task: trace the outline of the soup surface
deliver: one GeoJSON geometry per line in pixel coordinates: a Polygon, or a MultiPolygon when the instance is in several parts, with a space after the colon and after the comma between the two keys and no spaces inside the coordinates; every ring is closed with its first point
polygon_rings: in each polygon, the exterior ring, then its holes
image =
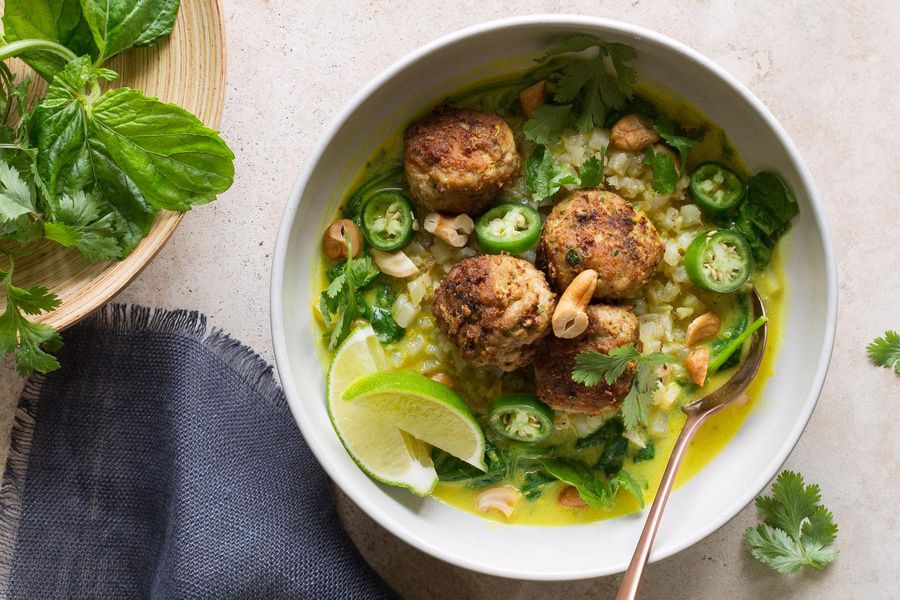
{"type": "MultiPolygon", "coordinates": [[[[711,418],[693,441],[677,480],[682,484],[704,467],[735,435],[761,395],[780,344],[786,292],[782,266],[784,243],[758,249],[759,239],[750,239],[754,257],[750,278],[727,291],[705,289],[696,277],[721,275],[705,262],[691,274],[690,247],[700,238],[746,230],[737,206],[723,212],[709,202],[728,201],[728,176],[737,176],[743,205],[757,178],[749,173],[724,132],[679,96],[651,82],[634,83],[628,102],[591,127],[568,126],[554,139],[536,141],[524,112],[534,112],[522,94],[539,75],[525,73],[483,82],[436,103],[500,117],[512,133],[518,158],[515,169],[488,204],[533,207],[541,222],[579,190],[604,190],[624,199],[635,210],[631,222],[645,216],[658,236],[661,255],[644,282],[625,293],[598,302],[630,312],[636,324],[632,347],[645,356],[663,357],[649,369],[651,386],[639,401],[634,362],[618,377],[630,394],[594,411],[542,403],[533,365],[479,364],[482,357],[450,337],[432,308],[436,293],[459,264],[490,251],[479,232],[469,230],[463,242],[425,230],[433,208],[421,190],[410,190],[410,167],[404,170],[405,130],[397,131],[378,147],[342,198],[335,220],[348,217],[360,226],[363,255],[370,252],[383,272],[356,293],[365,307],[355,325],[370,321],[380,340],[385,370],[414,372],[448,385],[470,410],[486,438],[486,473],[435,447],[429,454],[439,481],[430,494],[448,504],[507,524],[564,525],[615,517],[635,511],[652,498],[685,417],[679,407],[715,389],[734,372],[749,344],[728,345],[742,337],[748,339],[756,323],[750,309],[748,290],[755,286],[767,309],[770,341],[762,368],[744,400],[711,418]],[[630,115],[639,115],[644,124],[669,133],[642,150],[623,148],[616,136],[617,123],[630,115]],[[552,431],[541,432],[540,414],[516,413],[497,422],[498,398],[521,393],[552,415],[552,431]],[[698,378],[691,361],[705,354],[710,365],[729,348],[718,369],[698,378]],[[383,267],[380,260],[401,253],[408,262],[405,277],[383,267]],[[698,180],[701,167],[712,163],[724,169],[712,183],[698,180]],[[514,425],[538,440],[505,436],[501,428],[514,425]],[[696,336],[700,316],[717,324],[703,337],[696,336]],[[389,199],[382,211],[367,215],[374,198],[389,199]],[[485,500],[485,490],[499,490],[499,507],[485,500]],[[404,233],[403,206],[411,209],[411,231],[404,233]],[[687,153],[679,153],[681,140],[689,140],[687,153]],[[379,254],[373,243],[390,249],[379,254]]],[[[326,372],[338,344],[349,332],[335,336],[336,313],[317,295],[312,306],[324,333],[318,343],[326,372]]],[[[313,271],[314,288],[325,294],[343,268],[345,259],[323,255],[313,271]]],[[[558,303],[554,321],[564,293],[534,245],[514,250],[515,257],[543,268],[558,303]]],[[[492,223],[494,233],[512,226],[499,220],[492,223]]],[[[545,106],[551,106],[552,92],[543,91],[545,106]]],[[[485,210],[473,207],[471,217],[476,220],[485,210]]],[[[537,346],[556,335],[555,326],[537,346]]],[[[541,248],[549,234],[545,225],[541,248]]]]}

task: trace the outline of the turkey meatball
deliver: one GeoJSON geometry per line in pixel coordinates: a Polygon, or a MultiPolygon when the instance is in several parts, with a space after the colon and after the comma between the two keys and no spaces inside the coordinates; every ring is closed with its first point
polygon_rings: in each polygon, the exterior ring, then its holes
{"type": "Polygon", "coordinates": [[[468,109],[443,106],[436,108],[431,114],[413,124],[405,133],[405,169],[411,192],[416,202],[426,210],[455,214],[465,213],[474,216],[484,212],[492,203],[501,190],[518,173],[520,162],[513,133],[505,121],[497,115],[468,109]]]}
{"type": "Polygon", "coordinates": [[[535,346],[550,330],[556,299],[543,274],[527,261],[507,255],[483,255],[461,261],[454,266],[435,292],[432,309],[438,328],[460,349],[465,360],[473,366],[493,365],[505,371],[511,371],[529,364],[534,356],[535,346]]]}
{"type": "Polygon", "coordinates": [[[593,269],[599,274],[595,298],[618,299],[631,297],[651,278],[664,254],[664,247],[654,226],[644,215],[636,213],[630,203],[614,193],[592,189],[575,191],[553,208],[543,227],[538,253],[538,263],[558,290],[563,291],[582,270],[593,269]]]}
{"type": "Polygon", "coordinates": [[[607,354],[611,349],[631,343],[640,349],[638,320],[631,310],[623,307],[607,305],[589,305],[586,310],[589,318],[588,329],[580,336],[573,339],[565,339],[548,336],[538,346],[534,361],[537,395],[543,402],[556,409],[591,415],[597,415],[616,408],[629,392],[633,377],[633,367],[629,367],[615,383],[610,386],[601,380],[596,386],[585,386],[572,380],[572,373],[577,355],[582,352],[592,350],[607,354]]]}

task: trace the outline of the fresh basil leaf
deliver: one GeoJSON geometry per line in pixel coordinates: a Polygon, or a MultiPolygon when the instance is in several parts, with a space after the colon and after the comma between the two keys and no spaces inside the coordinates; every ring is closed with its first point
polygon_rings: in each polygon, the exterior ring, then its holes
{"type": "Polygon", "coordinates": [[[38,148],[38,172],[47,185],[51,200],[94,184],[101,198],[121,212],[126,221],[139,225],[142,231],[150,225],[153,208],[183,211],[194,205],[209,202],[230,187],[234,176],[233,155],[217,133],[207,128],[194,116],[177,106],[160,102],[130,88],[117,88],[97,98],[82,91],[85,86],[99,78],[111,78],[112,72],[92,68],[88,57],[73,61],[53,82],[44,101],[35,109],[33,126],[38,148]],[[126,198],[116,198],[117,194],[124,194],[126,198]]]}
{"type": "Polygon", "coordinates": [[[193,115],[178,106],[144,96],[141,92],[127,88],[118,88],[103,95],[90,112],[90,133],[93,138],[102,142],[118,165],[135,183],[149,203],[157,208],[181,211],[188,210],[194,205],[211,202],[219,194],[230,188],[234,176],[233,153],[215,131],[207,128],[193,115]]]}
{"type": "Polygon", "coordinates": [[[84,16],[90,28],[102,62],[129,48],[151,45],[161,37],[171,33],[178,13],[180,0],[80,0],[84,16]]]}
{"type": "MultiPolygon", "coordinates": [[[[83,16],[79,0],[6,0],[4,5],[3,22],[5,39],[9,42],[27,39],[37,39],[57,42],[68,48],[78,55],[89,55],[94,59],[99,54],[90,29],[83,16]]],[[[43,52],[28,52],[21,57],[37,72],[49,81],[65,67],[65,61],[60,57],[43,52]]]]}
{"type": "Polygon", "coordinates": [[[149,205],[135,183],[115,162],[102,142],[91,136],[93,124],[86,106],[87,100],[80,93],[80,89],[99,78],[112,79],[115,75],[112,71],[94,69],[87,56],[68,65],[54,80],[44,100],[35,108],[32,118],[32,139],[37,148],[36,171],[46,189],[43,208],[49,221],[60,222],[60,200],[66,196],[71,197],[82,191],[96,198],[101,205],[100,214],[114,212],[122,255],[126,255],[149,231],[154,219],[155,208],[149,205]]]}

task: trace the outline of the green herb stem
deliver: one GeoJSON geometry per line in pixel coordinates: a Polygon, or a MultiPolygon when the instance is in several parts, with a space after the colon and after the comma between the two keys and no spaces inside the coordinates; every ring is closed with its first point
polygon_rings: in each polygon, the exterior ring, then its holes
{"type": "Polygon", "coordinates": [[[720,352],[716,353],[709,363],[708,370],[710,374],[714,373],[725,363],[732,353],[736,351],[763,325],[769,320],[766,316],[761,316],[748,327],[744,331],[744,332],[724,347],[720,352]]]}
{"type": "Polygon", "coordinates": [[[0,46],[0,61],[6,60],[13,57],[19,56],[27,52],[39,51],[54,54],[64,59],[67,63],[75,60],[78,58],[72,51],[58,43],[46,40],[26,39],[0,46]]]}

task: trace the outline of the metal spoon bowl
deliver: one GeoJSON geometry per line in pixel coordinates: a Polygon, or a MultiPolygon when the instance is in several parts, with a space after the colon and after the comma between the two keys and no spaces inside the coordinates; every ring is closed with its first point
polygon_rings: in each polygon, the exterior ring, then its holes
{"type": "MultiPolygon", "coordinates": [[[[738,370],[718,389],[706,396],[682,407],[687,416],[682,430],[675,444],[631,561],[616,596],[617,600],[628,600],[636,598],[644,569],[678,470],[690,442],[706,419],[732,403],[745,391],[757,374],[764,356],[767,340],[767,322],[756,332],[749,354],[738,370]]],[[[757,318],[766,314],[761,298],[754,288],[752,292],[753,311],[757,318]]]]}

